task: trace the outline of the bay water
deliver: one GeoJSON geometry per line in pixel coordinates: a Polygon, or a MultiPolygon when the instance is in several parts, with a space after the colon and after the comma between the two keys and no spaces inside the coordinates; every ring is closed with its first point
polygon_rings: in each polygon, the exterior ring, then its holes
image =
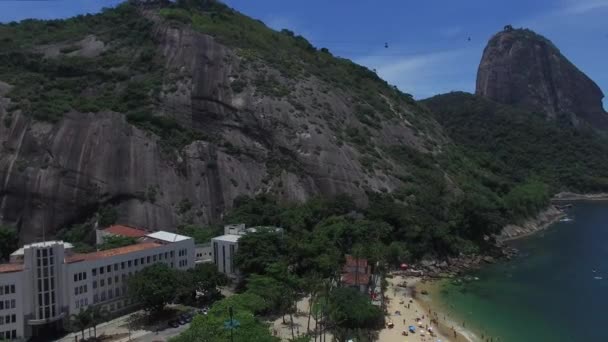
{"type": "Polygon", "coordinates": [[[470,281],[459,283],[450,280],[439,285],[437,298],[455,324],[464,326],[486,340],[514,342],[597,341],[608,341],[608,202],[601,201],[573,202],[573,207],[567,212],[572,221],[556,223],[547,229],[532,236],[511,242],[521,252],[514,259],[490,265],[469,275],[470,281]]]}

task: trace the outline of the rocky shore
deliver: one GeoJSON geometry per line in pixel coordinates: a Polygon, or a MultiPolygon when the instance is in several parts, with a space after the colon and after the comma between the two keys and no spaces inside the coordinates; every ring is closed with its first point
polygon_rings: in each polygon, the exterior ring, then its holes
{"type": "Polygon", "coordinates": [[[588,200],[608,200],[608,193],[583,194],[574,193],[568,192],[560,192],[553,197],[552,201],[565,201],[588,200]]]}
{"type": "MultiPolygon", "coordinates": [[[[457,257],[452,257],[442,260],[422,260],[420,263],[413,265],[406,271],[404,275],[411,276],[421,277],[425,279],[454,278],[463,273],[480,268],[486,264],[491,264],[504,259],[509,260],[518,253],[517,249],[504,244],[504,242],[527,236],[545,229],[552,224],[558,221],[567,214],[556,205],[551,205],[541,212],[535,218],[530,219],[519,225],[508,225],[504,227],[500,235],[496,236],[497,247],[491,255],[461,255],[457,257]]],[[[590,195],[580,195],[583,196],[592,196],[590,195]]]]}

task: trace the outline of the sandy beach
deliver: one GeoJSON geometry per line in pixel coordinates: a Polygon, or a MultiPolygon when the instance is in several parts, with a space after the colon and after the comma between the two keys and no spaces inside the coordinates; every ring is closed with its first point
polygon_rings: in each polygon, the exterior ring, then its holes
{"type": "Polygon", "coordinates": [[[432,304],[428,301],[422,300],[416,292],[420,285],[421,279],[416,277],[406,277],[394,274],[394,278],[387,278],[389,284],[386,292],[387,308],[389,314],[386,320],[390,320],[395,324],[393,328],[385,328],[380,332],[378,341],[387,342],[400,342],[409,341],[432,342],[440,341],[445,342],[475,342],[474,335],[460,328],[453,330],[449,321],[445,321],[442,314],[433,310],[432,304]],[[416,326],[416,332],[404,336],[403,332],[407,330],[409,326],[416,326]],[[428,329],[431,328],[433,335],[432,337],[428,329]],[[400,286],[405,282],[406,287],[400,286]]]}

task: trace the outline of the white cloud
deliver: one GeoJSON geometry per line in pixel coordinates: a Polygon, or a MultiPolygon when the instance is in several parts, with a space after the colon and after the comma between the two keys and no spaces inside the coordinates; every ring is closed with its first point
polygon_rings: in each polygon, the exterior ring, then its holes
{"type": "MultiPolygon", "coordinates": [[[[476,64],[479,58],[478,53],[468,49],[458,49],[452,50],[426,53],[407,56],[370,56],[356,59],[357,63],[364,65],[371,69],[375,69],[379,76],[388,82],[397,86],[403,91],[411,93],[417,98],[425,98],[440,93],[456,90],[473,91],[474,87],[474,79],[476,72],[476,64]]],[[[473,50],[478,51],[477,47],[473,50]]]]}
{"type": "Polygon", "coordinates": [[[608,0],[562,0],[562,8],[557,12],[565,15],[579,14],[583,14],[595,10],[606,8],[608,8],[608,0]]]}
{"type": "Polygon", "coordinates": [[[463,32],[463,28],[462,27],[454,26],[455,27],[450,27],[440,28],[438,31],[439,34],[444,37],[449,38],[457,36],[463,32]]]}

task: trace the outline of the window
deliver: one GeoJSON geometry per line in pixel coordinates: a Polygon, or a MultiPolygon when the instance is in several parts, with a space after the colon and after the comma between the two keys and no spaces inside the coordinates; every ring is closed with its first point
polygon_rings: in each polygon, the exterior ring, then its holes
{"type": "Polygon", "coordinates": [[[5,294],[9,294],[10,292],[10,287],[9,285],[5,285],[4,288],[4,292],[5,294]]]}
{"type": "Polygon", "coordinates": [[[109,286],[110,285],[112,284],[112,277],[109,277],[107,281],[109,286]]]}
{"type": "Polygon", "coordinates": [[[111,265],[108,265],[106,269],[107,272],[111,272],[111,265]]]}
{"type": "Polygon", "coordinates": [[[12,314],[11,317],[11,321],[12,323],[16,323],[16,314],[12,314]]]}
{"type": "Polygon", "coordinates": [[[85,281],[87,277],[87,273],[85,271],[83,274],[83,278],[85,281]]]}
{"type": "Polygon", "coordinates": [[[100,286],[104,286],[105,285],[105,281],[106,280],[102,279],[100,281],[100,286]]]}
{"type": "Polygon", "coordinates": [[[134,261],[134,265],[137,266],[138,266],[138,261],[140,260],[136,259],[134,261]]]}
{"type": "Polygon", "coordinates": [[[97,281],[93,281],[92,284],[93,289],[97,288],[97,281]]]}
{"type": "MultiPolygon", "coordinates": [[[[128,267],[130,268],[132,266],[132,262],[130,259],[128,262],[128,267]]],[[[137,267],[137,260],[135,260],[135,264],[137,267]]]]}
{"type": "Polygon", "coordinates": [[[92,275],[95,276],[97,275],[97,269],[95,268],[93,269],[92,270],[92,275]]]}
{"type": "Polygon", "coordinates": [[[99,274],[104,274],[104,267],[100,267],[99,271],[100,269],[99,274]]]}
{"type": "Polygon", "coordinates": [[[4,323],[4,316],[0,316],[0,325],[3,325],[4,323]]]}
{"type": "Polygon", "coordinates": [[[108,292],[108,299],[112,299],[113,298],[113,294],[114,294],[110,289],[108,292]]]}
{"type": "Polygon", "coordinates": [[[75,295],[78,295],[78,290],[79,290],[77,286],[76,288],[74,288],[75,295]]]}
{"type": "Polygon", "coordinates": [[[87,286],[85,283],[84,287],[84,291],[86,294],[87,290],[87,286]]]}
{"type": "Polygon", "coordinates": [[[16,293],[16,289],[15,285],[11,285],[11,293],[16,293]]]}
{"type": "Polygon", "coordinates": [[[151,259],[150,256],[147,256],[146,260],[146,264],[147,262],[149,264],[151,259]]]}
{"type": "Polygon", "coordinates": [[[114,271],[117,271],[118,269],[118,264],[116,264],[118,263],[114,264],[114,271]]]}
{"type": "Polygon", "coordinates": [[[16,339],[16,330],[12,330],[11,333],[11,337],[12,339],[16,339]]]}
{"type": "Polygon", "coordinates": [[[124,269],[125,267],[125,262],[121,262],[121,269],[124,269]]]}
{"type": "Polygon", "coordinates": [[[119,278],[117,274],[114,278],[114,283],[118,283],[119,282],[119,278]]]}
{"type": "MultiPolygon", "coordinates": [[[[0,285],[0,295],[3,295],[4,293],[4,287],[1,287],[0,285]]],[[[39,275],[38,275],[39,277],[41,276],[39,275]]]]}
{"type": "Polygon", "coordinates": [[[93,298],[93,302],[94,304],[98,302],[99,300],[98,294],[94,294],[93,298]]]}
{"type": "Polygon", "coordinates": [[[118,297],[120,296],[120,288],[116,288],[115,291],[115,296],[118,297]]]}
{"type": "Polygon", "coordinates": [[[143,266],[144,262],[144,260],[143,256],[140,260],[140,262],[143,266]]]}

